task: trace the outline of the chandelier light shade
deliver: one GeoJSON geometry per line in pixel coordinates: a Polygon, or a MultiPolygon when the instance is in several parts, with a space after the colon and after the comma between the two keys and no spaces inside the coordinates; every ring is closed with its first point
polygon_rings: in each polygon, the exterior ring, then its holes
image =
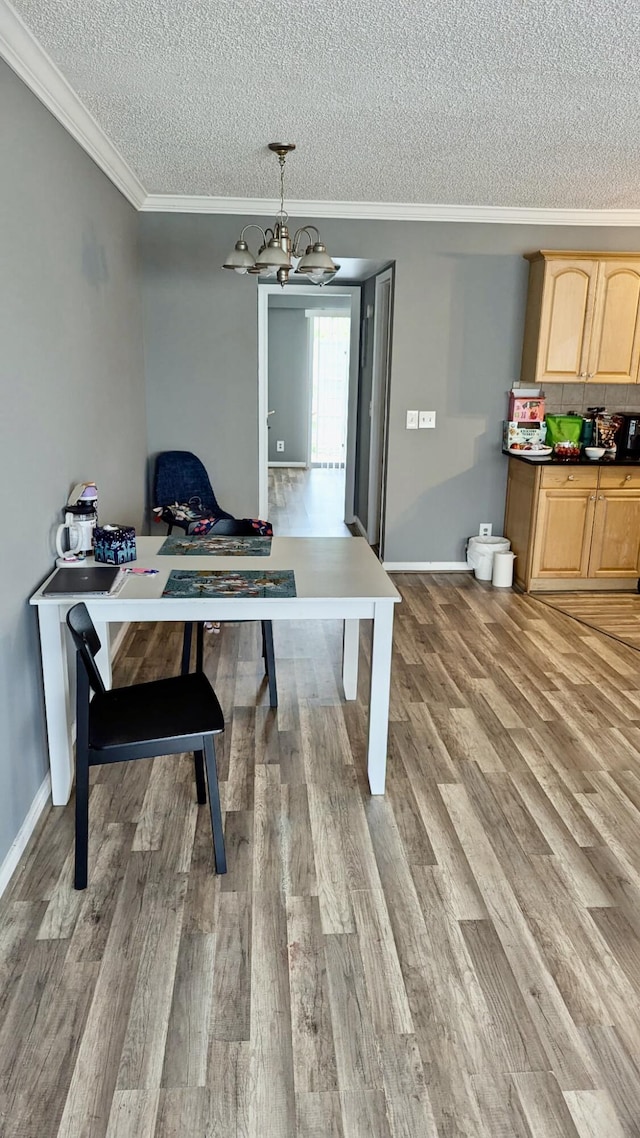
{"type": "Polygon", "coordinates": [[[284,208],[284,171],[287,154],[295,149],[295,144],[269,143],[269,149],[277,154],[280,167],[280,207],[272,228],[264,229],[253,222],[244,227],[234,247],[222,266],[239,274],[263,275],[276,278],[282,287],[288,282],[294,261],[298,262],[295,274],[303,276],[313,283],[321,286],[333,279],[341,267],[334,263],[321,239],[317,227],[313,225],[298,228],[292,242],[287,224],[288,215],[284,208]],[[256,256],[252,255],[244,234],[251,229],[257,229],[261,236],[262,242],[256,256]]]}

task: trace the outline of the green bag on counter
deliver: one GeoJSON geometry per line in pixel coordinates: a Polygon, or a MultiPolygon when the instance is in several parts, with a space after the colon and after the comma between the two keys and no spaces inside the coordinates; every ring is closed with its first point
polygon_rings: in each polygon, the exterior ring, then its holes
{"type": "Polygon", "coordinates": [[[545,419],[547,427],[546,440],[546,445],[552,446],[557,443],[568,442],[579,444],[583,425],[583,418],[579,415],[546,415],[545,419]]]}

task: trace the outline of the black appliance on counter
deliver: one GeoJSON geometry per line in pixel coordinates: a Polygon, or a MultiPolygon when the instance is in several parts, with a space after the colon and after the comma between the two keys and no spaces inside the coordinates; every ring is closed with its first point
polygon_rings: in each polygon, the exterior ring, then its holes
{"type": "Polygon", "coordinates": [[[617,453],[616,457],[618,461],[630,460],[640,460],[640,413],[621,414],[623,422],[617,434],[617,453]]]}

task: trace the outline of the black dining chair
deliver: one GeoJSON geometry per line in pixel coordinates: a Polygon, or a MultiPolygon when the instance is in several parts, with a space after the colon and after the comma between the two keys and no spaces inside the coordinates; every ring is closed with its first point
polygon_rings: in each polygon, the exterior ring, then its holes
{"type": "MultiPolygon", "coordinates": [[[[219,506],[206,469],[200,459],[190,451],[173,451],[160,452],[156,458],[153,492],[155,506],[159,519],[167,524],[170,536],[175,525],[189,534],[197,523],[197,516],[178,516],[175,507],[180,503],[195,515],[215,517],[216,521],[209,533],[213,536],[256,536],[256,531],[251,519],[235,518],[219,506]]],[[[277,708],[278,700],[272,621],[262,621],[262,651],[269,688],[270,707],[277,708]]],[[[184,627],[181,671],[184,675],[189,671],[192,648],[193,624],[187,622],[184,627]]],[[[203,669],[204,623],[199,621],[196,625],[196,671],[203,669]]]]}
{"type": "Polygon", "coordinates": [[[223,714],[213,688],[202,671],[159,680],[106,690],[95,659],[101,643],[85,604],[80,603],[70,608],[66,619],[76,650],[77,668],[75,889],[84,889],[88,883],[89,768],[96,765],[193,751],[198,804],[206,804],[206,789],[208,785],[216,873],[226,874],[226,860],[215,751],[214,736],[224,730],[223,714]]]}

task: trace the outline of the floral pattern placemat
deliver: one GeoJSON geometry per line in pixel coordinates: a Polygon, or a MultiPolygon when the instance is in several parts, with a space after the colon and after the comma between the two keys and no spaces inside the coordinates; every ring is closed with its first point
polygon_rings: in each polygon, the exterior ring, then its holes
{"type": "Polygon", "coordinates": [[[172,570],[169,576],[162,595],[166,597],[179,598],[212,597],[297,597],[293,570],[268,571],[252,570],[225,571],[221,570],[172,570]]]}
{"type": "Polygon", "coordinates": [[[168,536],[159,550],[159,555],[167,555],[176,556],[183,555],[206,556],[270,556],[272,538],[267,536],[173,536],[168,536]]]}

